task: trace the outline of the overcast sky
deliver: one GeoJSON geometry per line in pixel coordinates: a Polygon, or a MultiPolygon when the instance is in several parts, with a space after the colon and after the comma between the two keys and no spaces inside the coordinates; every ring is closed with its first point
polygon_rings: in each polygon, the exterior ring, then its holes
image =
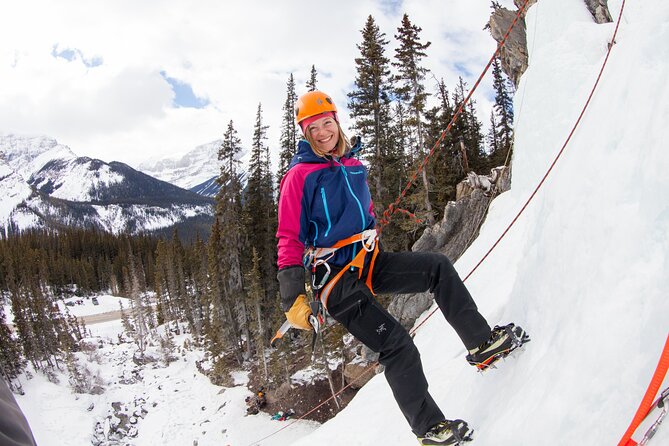
{"type": "MultiPolygon", "coordinates": [[[[132,163],[182,153],[221,137],[232,119],[245,147],[250,143],[258,104],[262,102],[264,123],[268,125],[268,145],[278,147],[283,104],[290,72],[295,76],[298,94],[303,94],[312,64],[318,69],[318,88],[332,95],[340,109],[345,109],[347,92],[352,91],[362,27],[371,14],[389,42],[385,56],[394,57],[395,35],[405,12],[413,24],[422,28],[422,42],[431,41],[424,64],[432,71],[425,86],[433,93],[434,77],[443,78],[452,90],[461,74],[471,87],[496,46],[485,27],[491,11],[489,1],[455,0],[343,0],[324,2],[296,0],[266,1],[201,0],[193,2],[171,0],[24,0],[3,2],[0,8],[0,133],[45,134],[70,147],[77,155],[132,163]]],[[[477,98],[485,127],[488,122],[489,108],[483,91],[477,98]]],[[[513,9],[512,0],[503,0],[501,4],[513,9]]],[[[342,115],[344,126],[350,121],[342,115]]]]}

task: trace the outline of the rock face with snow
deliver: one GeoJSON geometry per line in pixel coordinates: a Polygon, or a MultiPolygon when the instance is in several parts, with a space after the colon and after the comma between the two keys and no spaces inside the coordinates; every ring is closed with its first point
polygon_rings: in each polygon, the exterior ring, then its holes
{"type": "MultiPolygon", "coordinates": [[[[528,67],[528,56],[525,17],[526,11],[538,0],[529,0],[520,21],[516,25],[510,34],[500,52],[501,65],[503,70],[512,81],[516,87],[522,75],[528,67]]],[[[494,9],[488,23],[492,37],[499,43],[503,38],[517,14],[519,9],[524,5],[526,0],[513,0],[518,10],[512,11],[502,7],[494,9]]],[[[588,10],[592,15],[595,22],[599,24],[613,22],[608,7],[608,0],[583,0],[588,10]]]]}
{"type": "Polygon", "coordinates": [[[60,225],[99,228],[113,233],[126,232],[135,233],[164,230],[187,221],[201,222],[206,227],[212,216],[212,201],[196,194],[137,171],[125,164],[116,162],[106,163],[100,160],[77,156],[68,148],[47,137],[31,137],[11,135],[0,135],[0,151],[3,155],[0,161],[0,224],[4,227],[10,226],[20,230],[33,227],[56,227],[60,225]]]}
{"type": "Polygon", "coordinates": [[[594,18],[596,23],[600,24],[605,23],[609,23],[613,21],[610,13],[608,7],[608,0],[584,0],[588,9],[594,18]]]}

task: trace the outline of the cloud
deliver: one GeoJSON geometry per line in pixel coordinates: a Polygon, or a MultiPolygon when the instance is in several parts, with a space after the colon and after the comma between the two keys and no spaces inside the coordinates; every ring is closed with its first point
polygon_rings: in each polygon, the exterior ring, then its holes
{"type": "MultiPolygon", "coordinates": [[[[130,1],[25,0],[4,5],[0,20],[0,132],[46,134],[71,147],[78,154],[136,163],[146,158],[187,152],[196,146],[221,137],[229,121],[233,120],[244,145],[250,143],[258,102],[263,105],[265,123],[269,125],[268,142],[274,149],[278,144],[287,77],[293,72],[299,94],[304,92],[312,64],[318,70],[319,87],[330,93],[341,108],[345,110],[346,96],[353,86],[360,31],[371,14],[390,43],[385,55],[394,56],[394,35],[405,11],[413,23],[421,27],[423,41],[432,41],[425,64],[434,74],[426,82],[430,91],[441,77],[452,90],[462,74],[471,87],[496,46],[484,27],[490,12],[489,4],[467,0],[342,0],[338,2],[240,0],[185,2],[177,0],[130,1]]],[[[489,88],[486,84],[477,99],[482,121],[487,124],[489,88]]]]}

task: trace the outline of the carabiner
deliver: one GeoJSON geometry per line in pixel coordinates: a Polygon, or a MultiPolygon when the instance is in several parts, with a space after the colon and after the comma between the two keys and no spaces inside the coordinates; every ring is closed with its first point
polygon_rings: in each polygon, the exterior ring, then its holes
{"type": "Polygon", "coordinates": [[[327,282],[331,273],[331,269],[327,261],[320,260],[316,260],[313,264],[312,271],[312,290],[320,290],[327,282]],[[317,286],[315,282],[316,278],[316,268],[321,265],[324,265],[326,269],[326,272],[317,286]]]}

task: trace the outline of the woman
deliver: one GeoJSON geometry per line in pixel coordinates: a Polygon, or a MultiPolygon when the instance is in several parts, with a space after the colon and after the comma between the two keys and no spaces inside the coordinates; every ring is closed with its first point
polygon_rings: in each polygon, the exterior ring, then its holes
{"type": "Polygon", "coordinates": [[[442,312],[469,351],[467,360],[481,369],[487,368],[495,361],[529,340],[522,329],[512,324],[491,330],[449,260],[442,254],[421,252],[392,253],[380,251],[376,239],[375,222],[365,166],[354,157],[360,144],[350,145],[339,124],[336,107],[329,95],[319,91],[312,91],[300,97],[296,104],[296,120],[305,135],[280,186],[278,240],[278,273],[283,309],[292,327],[312,331],[312,309],[306,297],[304,267],[311,270],[315,292],[331,316],[346,327],[351,334],[380,355],[379,362],[385,366],[385,374],[398,405],[422,445],[454,445],[471,439],[471,431],[464,421],[446,419],[429,393],[418,351],[406,330],[374,298],[375,293],[396,294],[431,291],[442,312]]]}

